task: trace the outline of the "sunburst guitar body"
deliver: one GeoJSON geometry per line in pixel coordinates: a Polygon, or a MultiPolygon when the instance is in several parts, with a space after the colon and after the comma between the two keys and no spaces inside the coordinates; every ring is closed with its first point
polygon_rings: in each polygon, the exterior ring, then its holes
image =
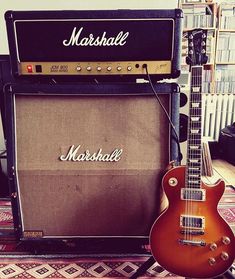
{"type": "Polygon", "coordinates": [[[172,169],[166,173],[162,181],[163,188],[169,201],[169,207],[156,221],[153,226],[150,235],[150,244],[152,253],[157,262],[169,271],[175,274],[186,277],[195,278],[213,278],[227,271],[231,266],[234,260],[235,246],[234,235],[230,227],[219,214],[217,209],[218,203],[224,191],[224,182],[220,180],[217,184],[208,186],[202,182],[200,189],[188,190],[185,186],[185,173],[186,169],[183,165],[172,169]],[[195,201],[184,200],[190,196],[195,201]]]}

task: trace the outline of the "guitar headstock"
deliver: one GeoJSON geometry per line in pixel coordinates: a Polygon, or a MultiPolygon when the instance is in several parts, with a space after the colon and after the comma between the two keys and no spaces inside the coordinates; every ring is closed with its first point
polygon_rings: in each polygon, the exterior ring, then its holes
{"type": "Polygon", "coordinates": [[[190,65],[191,66],[207,64],[208,57],[206,55],[206,44],[207,34],[207,30],[199,29],[193,29],[195,30],[188,31],[187,38],[188,36],[188,55],[186,58],[186,63],[190,65]]]}

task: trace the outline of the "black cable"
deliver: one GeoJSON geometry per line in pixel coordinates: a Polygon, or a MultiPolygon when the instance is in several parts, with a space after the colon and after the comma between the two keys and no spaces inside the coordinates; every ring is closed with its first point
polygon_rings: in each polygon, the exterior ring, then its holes
{"type": "Polygon", "coordinates": [[[178,162],[181,163],[182,157],[181,149],[180,146],[179,137],[177,133],[174,125],[166,109],[162,103],[158,95],[158,94],[155,89],[150,76],[148,70],[147,64],[144,64],[143,67],[146,71],[146,72],[148,79],[149,83],[154,94],[157,100],[164,112],[170,124],[173,131],[174,131],[176,143],[177,143],[178,151],[178,162]]]}

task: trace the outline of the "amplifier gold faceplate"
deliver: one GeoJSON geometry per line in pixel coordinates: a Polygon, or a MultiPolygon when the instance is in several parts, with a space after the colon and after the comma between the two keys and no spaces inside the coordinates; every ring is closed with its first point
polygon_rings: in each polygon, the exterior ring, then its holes
{"type": "Polygon", "coordinates": [[[147,73],[143,65],[147,65],[149,74],[159,75],[160,74],[171,74],[171,61],[124,61],[122,62],[23,62],[19,63],[19,74],[22,75],[143,75],[147,73]]]}

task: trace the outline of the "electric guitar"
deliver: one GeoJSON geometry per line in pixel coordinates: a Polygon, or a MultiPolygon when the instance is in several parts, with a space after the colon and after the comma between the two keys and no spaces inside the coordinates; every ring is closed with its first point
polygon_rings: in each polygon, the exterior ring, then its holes
{"type": "Polygon", "coordinates": [[[234,235],[230,227],[219,214],[217,208],[218,203],[225,189],[225,184],[221,179],[214,185],[206,185],[201,179],[202,157],[201,130],[202,119],[201,114],[201,100],[203,64],[207,62],[206,51],[206,30],[197,29],[192,31],[188,32],[188,53],[187,62],[190,66],[191,76],[189,113],[188,128],[187,161],[186,166],[178,166],[173,168],[166,173],[162,180],[162,185],[169,202],[169,206],[160,216],[153,225],[150,234],[150,245],[152,254],[156,261],[168,271],[184,277],[199,278],[212,278],[224,273],[230,268],[234,260],[235,248],[235,242],[234,235]]]}

